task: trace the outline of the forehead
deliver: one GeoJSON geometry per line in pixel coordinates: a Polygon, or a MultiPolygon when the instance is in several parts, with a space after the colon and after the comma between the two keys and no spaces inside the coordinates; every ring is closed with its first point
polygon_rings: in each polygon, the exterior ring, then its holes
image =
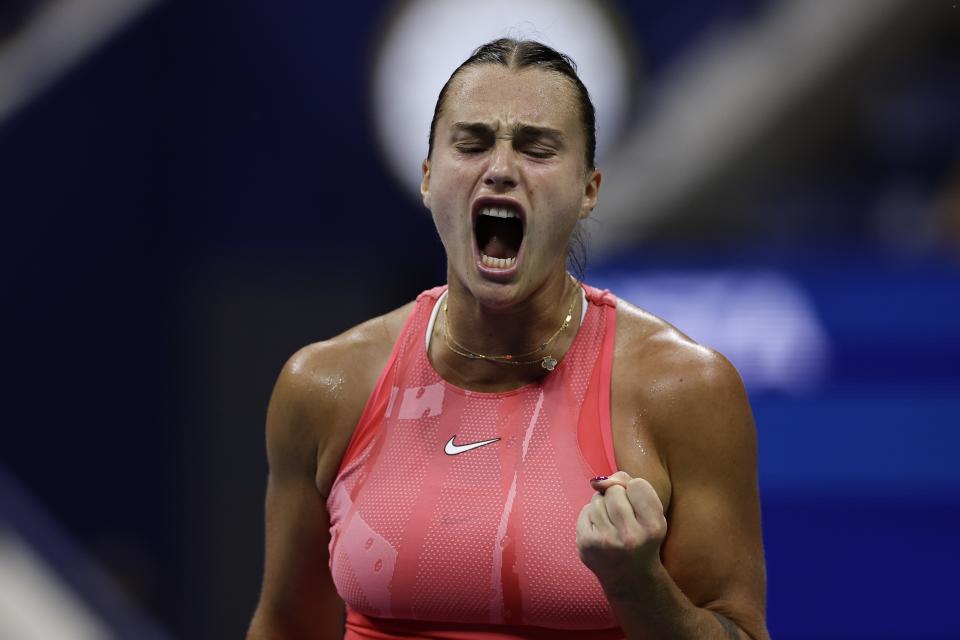
{"type": "Polygon", "coordinates": [[[580,131],[577,101],[572,83],[559,73],[532,68],[513,70],[501,65],[491,64],[481,64],[463,70],[457,75],[448,92],[441,117],[448,125],[457,122],[487,122],[492,124],[511,125],[518,123],[549,127],[562,130],[573,136],[580,131]]]}

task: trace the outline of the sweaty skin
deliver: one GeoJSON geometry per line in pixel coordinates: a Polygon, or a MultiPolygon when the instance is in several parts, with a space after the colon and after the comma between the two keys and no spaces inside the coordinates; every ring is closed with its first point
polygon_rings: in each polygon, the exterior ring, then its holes
{"type": "MultiPolygon", "coordinates": [[[[516,71],[493,65],[483,65],[461,72],[452,84],[437,126],[433,156],[424,162],[421,192],[434,221],[447,256],[448,303],[451,332],[473,351],[490,354],[523,353],[557,329],[560,319],[556,308],[566,308],[572,288],[566,272],[567,247],[573,229],[596,205],[601,180],[600,171],[586,167],[584,155],[585,136],[579,124],[578,107],[571,94],[569,81],[559,75],[532,69],[516,71]],[[484,201],[520,210],[525,228],[515,274],[504,280],[478,267],[479,253],[474,236],[473,217],[484,201]]],[[[516,387],[519,380],[529,377],[529,371],[513,371],[481,362],[448,361],[447,355],[440,355],[438,370],[445,377],[464,378],[491,386],[516,387]]],[[[561,337],[568,347],[572,331],[561,337]]]]}
{"type": "MultiPolygon", "coordinates": [[[[620,301],[612,373],[612,430],[619,472],[593,484],[598,494],[585,506],[577,525],[577,544],[583,561],[597,576],[625,633],[631,638],[768,638],[765,622],[765,581],[756,474],[756,434],[743,386],[735,370],[721,355],[698,345],[659,318],[620,301]]],[[[474,352],[523,353],[554,332],[573,289],[565,270],[566,246],[574,226],[596,206],[601,178],[583,159],[584,140],[570,83],[560,75],[535,69],[515,71],[494,65],[481,65],[458,73],[438,122],[434,154],[424,163],[423,198],[431,212],[448,256],[449,328],[438,320],[430,346],[430,362],[446,381],[477,392],[515,389],[549,374],[538,366],[513,367],[457,356],[444,347],[442,331],[447,328],[474,352]],[[486,197],[522,210],[525,224],[519,267],[506,276],[479,268],[472,216],[486,197]],[[539,135],[518,135],[529,124],[539,135]]],[[[267,451],[270,468],[266,504],[266,558],[263,588],[248,638],[342,638],[343,605],[333,586],[328,567],[329,521],[325,501],[353,430],[413,303],[302,350],[287,362],[274,388],[267,419],[267,451]]],[[[575,303],[574,324],[552,346],[559,359],[570,346],[579,323],[580,302],[575,303]]]]}
{"type": "MultiPolygon", "coordinates": [[[[755,470],[755,438],[746,399],[735,371],[721,356],[691,342],[666,323],[621,301],[613,369],[612,424],[616,457],[624,474],[649,484],[666,513],[666,536],[660,548],[662,568],[692,605],[721,613],[724,620],[687,614],[683,622],[696,628],[720,628],[731,621],[744,632],[716,637],[768,638],[764,618],[764,576],[755,470]],[[636,382],[654,378],[672,381],[659,388],[636,382]],[[643,451],[636,444],[638,436],[644,441],[643,451]]],[[[328,572],[329,519],[324,502],[352,432],[412,304],[367,322],[331,340],[306,347],[292,357],[281,372],[271,400],[267,430],[268,457],[271,471],[268,485],[266,567],[262,594],[248,638],[342,638],[342,605],[328,572]],[[342,392],[337,398],[326,383],[334,374],[343,378],[342,392]]],[[[622,626],[630,633],[622,611],[635,608],[631,599],[681,597],[663,587],[653,593],[608,593],[622,626]]],[[[613,475],[606,485],[630,481],[613,475]]]]}

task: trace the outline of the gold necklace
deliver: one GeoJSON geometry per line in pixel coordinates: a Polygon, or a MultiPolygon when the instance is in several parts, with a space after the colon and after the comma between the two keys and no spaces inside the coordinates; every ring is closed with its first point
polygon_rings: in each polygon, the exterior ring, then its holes
{"type": "Polygon", "coordinates": [[[556,367],[558,360],[551,355],[526,360],[524,359],[544,350],[571,324],[573,309],[577,300],[576,294],[579,289],[579,284],[573,276],[569,276],[574,285],[574,295],[561,326],[545,341],[529,352],[518,354],[490,355],[482,354],[468,349],[454,339],[449,330],[448,305],[444,300],[443,312],[444,316],[444,325],[443,329],[444,341],[448,349],[458,355],[470,359],[480,359],[503,364],[518,365],[534,364],[539,362],[544,369],[551,371],[556,367]]]}

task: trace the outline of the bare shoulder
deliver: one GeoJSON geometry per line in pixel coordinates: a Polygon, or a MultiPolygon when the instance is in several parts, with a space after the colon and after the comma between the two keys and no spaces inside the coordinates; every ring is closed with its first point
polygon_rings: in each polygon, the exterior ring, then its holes
{"type": "Polygon", "coordinates": [[[644,424],[671,457],[694,453],[704,447],[714,449],[720,440],[731,446],[747,443],[755,437],[747,398],[741,378],[733,365],[721,353],[698,343],[664,320],[621,299],[618,304],[618,323],[614,367],[614,389],[633,411],[645,417],[644,424]]]}
{"type": "MultiPolygon", "coordinates": [[[[335,337],[308,345],[300,349],[289,358],[282,370],[277,384],[279,388],[292,393],[293,397],[304,402],[308,407],[315,402],[336,401],[351,393],[365,379],[376,380],[380,370],[372,371],[370,366],[385,362],[414,303],[404,306],[355,326],[335,337]]],[[[323,407],[328,410],[334,407],[323,407]]]]}
{"type": "Polygon", "coordinates": [[[661,497],[669,528],[660,553],[666,569],[693,604],[723,615],[756,638],[769,638],[765,624],[765,583],[757,475],[756,433],[745,389],[734,366],[720,353],[697,343],[664,320],[622,301],[618,306],[618,322],[613,375],[613,402],[614,424],[617,459],[626,472],[646,478],[661,497]]]}
{"type": "Polygon", "coordinates": [[[665,321],[622,301],[619,306],[613,378],[614,413],[625,417],[614,421],[615,439],[619,436],[618,459],[640,470],[660,494],[669,526],[661,551],[664,566],[692,603],[723,615],[755,638],[769,638],[765,622],[765,575],[758,489],[756,432],[747,396],[738,372],[723,355],[696,342],[665,321]],[[633,443],[640,440],[650,444],[646,455],[633,443]]]}
{"type": "Polygon", "coordinates": [[[280,373],[272,394],[267,422],[268,456],[272,474],[289,464],[317,466],[317,482],[322,483],[330,468],[336,469],[366,402],[413,306],[412,302],[393,311],[355,326],[334,338],[311,344],[300,349],[289,358],[280,373]]]}

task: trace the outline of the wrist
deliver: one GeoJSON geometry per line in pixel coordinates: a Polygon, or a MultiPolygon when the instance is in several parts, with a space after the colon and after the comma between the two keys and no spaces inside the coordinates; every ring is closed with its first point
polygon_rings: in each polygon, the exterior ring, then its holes
{"type": "Polygon", "coordinates": [[[650,602],[656,594],[661,593],[671,585],[672,581],[660,559],[656,557],[645,570],[633,572],[626,576],[613,580],[601,581],[601,585],[610,604],[633,604],[637,602],[650,602]]]}

